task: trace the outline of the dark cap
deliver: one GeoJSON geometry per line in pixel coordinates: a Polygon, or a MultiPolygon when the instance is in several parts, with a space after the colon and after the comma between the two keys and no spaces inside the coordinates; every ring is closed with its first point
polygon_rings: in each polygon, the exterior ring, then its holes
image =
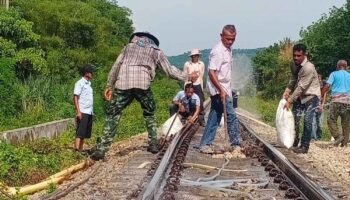
{"type": "Polygon", "coordinates": [[[153,35],[147,32],[136,32],[132,34],[129,40],[129,42],[131,42],[134,36],[143,37],[143,36],[148,38],[152,40],[153,40],[154,44],[155,43],[158,47],[159,45],[160,44],[158,39],[153,35]]]}

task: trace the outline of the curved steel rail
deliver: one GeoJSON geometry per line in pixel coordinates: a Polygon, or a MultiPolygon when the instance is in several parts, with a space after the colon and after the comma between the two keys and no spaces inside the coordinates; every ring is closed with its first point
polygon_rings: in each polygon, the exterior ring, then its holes
{"type": "MultiPolygon", "coordinates": [[[[154,175],[149,183],[138,198],[140,200],[151,200],[155,199],[158,194],[158,190],[161,189],[160,187],[163,180],[164,180],[166,171],[168,170],[171,163],[171,159],[173,158],[176,153],[178,148],[181,144],[186,136],[198,130],[198,126],[193,126],[189,124],[186,124],[180,131],[178,134],[176,134],[166,151],[161,162],[160,163],[154,175]]],[[[207,100],[204,104],[204,109],[208,108],[210,101],[211,100],[207,100]]]]}
{"type": "Polygon", "coordinates": [[[255,134],[253,130],[248,127],[244,122],[240,121],[242,126],[248,131],[255,140],[256,143],[262,144],[265,153],[273,162],[286,176],[290,180],[289,182],[293,184],[295,188],[297,188],[302,195],[304,199],[317,200],[335,200],[335,198],[324,190],[317,184],[310,179],[309,179],[307,175],[303,172],[286,158],[283,154],[270,144],[265,141],[256,134],[255,134]]]}
{"type": "MultiPolygon", "coordinates": [[[[317,184],[308,178],[306,174],[300,170],[284,156],[281,152],[258,136],[254,131],[241,120],[240,119],[240,123],[244,129],[248,132],[250,136],[256,143],[263,147],[264,152],[279,169],[283,172],[285,176],[288,180],[300,193],[303,199],[318,200],[331,200],[336,199],[331,195],[324,190],[317,184]]],[[[187,124],[174,138],[168,148],[160,164],[151,180],[147,186],[139,196],[138,200],[151,200],[155,199],[159,196],[159,192],[162,182],[166,179],[166,174],[171,164],[171,159],[173,159],[176,153],[178,148],[181,144],[186,136],[194,131],[197,131],[197,129],[187,124]]],[[[205,101],[205,107],[206,109],[211,101],[205,101]]]]}

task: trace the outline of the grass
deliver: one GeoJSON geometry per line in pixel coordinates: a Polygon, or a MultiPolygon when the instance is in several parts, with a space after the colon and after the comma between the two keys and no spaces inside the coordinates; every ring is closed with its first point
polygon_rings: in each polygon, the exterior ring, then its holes
{"type": "MultiPolygon", "coordinates": [[[[26,184],[34,184],[63,169],[80,162],[84,157],[72,149],[74,140],[75,128],[71,127],[68,131],[55,140],[41,139],[29,144],[24,144],[17,146],[10,145],[4,142],[0,142],[0,181],[10,186],[22,186],[26,184]]],[[[158,125],[162,124],[169,117],[168,108],[174,95],[181,89],[176,81],[163,77],[158,77],[152,85],[152,89],[157,106],[156,117],[158,125]]],[[[143,117],[141,108],[138,102],[134,101],[128,108],[124,110],[117,132],[115,140],[118,141],[146,131],[145,123],[143,117]]],[[[104,115],[97,115],[94,119],[92,138],[86,141],[89,146],[94,145],[97,137],[102,135],[104,120],[104,115]]],[[[18,125],[22,125],[28,123],[32,124],[37,119],[49,120],[45,116],[45,109],[40,110],[38,107],[39,111],[31,110],[34,112],[28,113],[34,118],[28,122],[18,117],[18,125]]],[[[73,112],[73,105],[69,105],[68,108],[73,112]]],[[[7,123],[1,127],[10,127],[7,123]]],[[[103,98],[96,95],[95,98],[103,98]]],[[[69,117],[75,117],[72,113],[69,117]]],[[[103,112],[101,107],[99,112],[103,112]]],[[[54,109],[60,109],[59,107],[54,109]]],[[[50,191],[54,189],[52,187],[50,191]]]]}
{"type": "Polygon", "coordinates": [[[275,116],[278,104],[278,101],[274,100],[267,101],[257,97],[243,96],[239,96],[238,101],[238,106],[257,116],[260,119],[266,123],[273,126],[275,125],[275,116]]]}

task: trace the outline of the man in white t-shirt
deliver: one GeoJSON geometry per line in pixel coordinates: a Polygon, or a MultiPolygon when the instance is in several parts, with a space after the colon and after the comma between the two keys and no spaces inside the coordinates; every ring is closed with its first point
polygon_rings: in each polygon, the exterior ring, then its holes
{"type": "Polygon", "coordinates": [[[93,90],[91,86],[91,80],[93,77],[93,69],[91,65],[86,65],[82,71],[82,76],[83,76],[80,80],[75,83],[73,100],[76,112],[76,126],[77,124],[76,131],[75,148],[78,152],[83,150],[84,140],[91,137],[93,117],[93,90]]]}
{"type": "Polygon", "coordinates": [[[239,149],[240,143],[240,137],[237,117],[233,107],[231,83],[231,71],[233,64],[232,49],[231,49],[236,37],[236,30],[234,25],[226,25],[223,29],[221,35],[221,41],[211,50],[209,58],[208,73],[209,77],[208,86],[211,97],[211,108],[203,135],[199,147],[201,153],[211,153],[215,152],[210,147],[215,139],[216,131],[221,120],[224,106],[226,106],[227,114],[227,124],[230,144],[233,149],[239,149]]]}
{"type": "MultiPolygon", "coordinates": [[[[173,103],[170,107],[169,112],[170,110],[170,116],[174,115],[177,111],[181,117],[181,121],[184,125],[188,119],[189,124],[190,123],[194,123],[197,118],[199,117],[200,109],[200,99],[198,95],[194,93],[193,83],[187,83],[185,86],[185,90],[183,91],[178,92],[174,98],[173,99],[173,103]]],[[[202,119],[197,119],[200,120],[202,119]]]]}

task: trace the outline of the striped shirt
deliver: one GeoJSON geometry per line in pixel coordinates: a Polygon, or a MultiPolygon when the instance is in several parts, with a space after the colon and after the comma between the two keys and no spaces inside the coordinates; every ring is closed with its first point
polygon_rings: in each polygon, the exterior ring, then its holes
{"type": "Polygon", "coordinates": [[[126,90],[134,88],[143,89],[145,90],[150,88],[150,83],[154,80],[156,72],[157,67],[164,71],[166,75],[178,80],[182,81],[186,81],[188,79],[188,75],[177,68],[173,66],[171,66],[167,58],[163,52],[159,49],[152,46],[139,46],[136,42],[132,42],[127,45],[121,52],[109,73],[108,77],[107,86],[110,87],[114,86],[116,88],[122,90],[126,90]]]}

